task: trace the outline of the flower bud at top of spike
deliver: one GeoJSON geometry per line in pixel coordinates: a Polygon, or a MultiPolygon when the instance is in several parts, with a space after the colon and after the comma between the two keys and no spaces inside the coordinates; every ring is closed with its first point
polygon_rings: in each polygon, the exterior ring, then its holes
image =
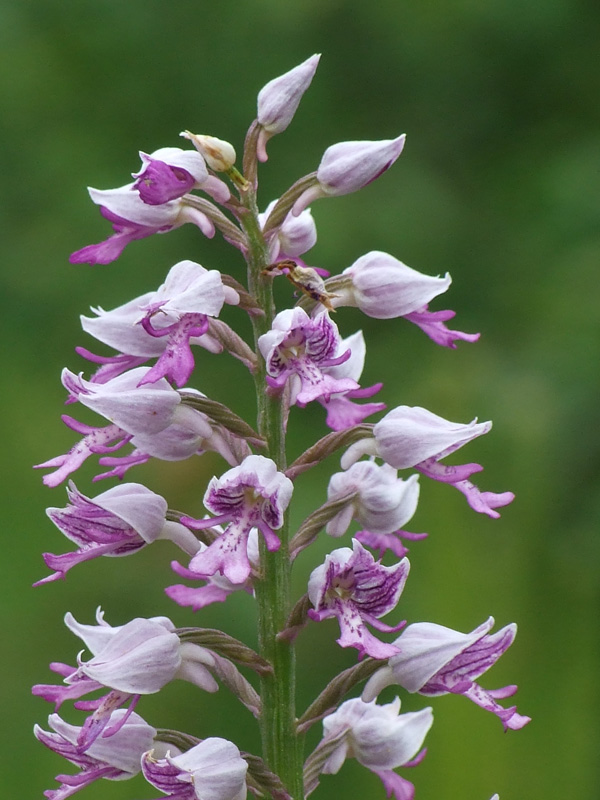
{"type": "Polygon", "coordinates": [[[228,142],[209,135],[200,135],[194,134],[188,131],[184,131],[179,135],[191,141],[205,160],[209,168],[217,172],[226,172],[233,166],[236,160],[236,153],[234,147],[228,142]]]}
{"type": "Polygon", "coordinates": [[[297,109],[302,96],[310,84],[319,62],[320,54],[315,54],[301,64],[284,74],[268,82],[259,92],[257,104],[257,119],[262,128],[259,137],[257,147],[257,154],[260,161],[267,161],[267,156],[265,146],[269,138],[275,134],[283,132],[289,125],[297,109]]]}
{"type": "Polygon", "coordinates": [[[339,195],[351,192],[363,187],[378,177],[394,163],[402,152],[406,136],[403,134],[392,140],[343,142],[329,147],[325,152],[317,171],[317,177],[324,191],[328,194],[339,195]]]}
{"type": "Polygon", "coordinates": [[[257,117],[260,124],[272,135],[281,132],[287,128],[296,111],[302,96],[310,84],[319,62],[320,54],[316,54],[291,70],[267,83],[259,92],[257,104],[257,117]]]}

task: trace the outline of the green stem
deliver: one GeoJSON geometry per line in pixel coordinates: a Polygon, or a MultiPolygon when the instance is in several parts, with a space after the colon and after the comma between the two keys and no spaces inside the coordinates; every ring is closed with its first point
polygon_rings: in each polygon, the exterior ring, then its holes
{"type": "MultiPolygon", "coordinates": [[[[294,800],[303,800],[302,766],[303,762],[301,740],[296,731],[295,694],[295,655],[293,643],[277,640],[277,633],[284,629],[291,606],[291,563],[288,550],[289,530],[287,513],[284,524],[278,532],[282,547],[276,552],[268,552],[261,540],[261,579],[255,582],[255,592],[258,609],[258,634],[260,655],[272,664],[274,674],[261,677],[261,733],[264,759],[271,770],[279,776],[294,800]]],[[[269,252],[259,225],[255,194],[251,189],[242,200],[247,212],[240,215],[240,222],[246,234],[249,247],[247,256],[248,270],[248,288],[264,312],[264,316],[252,316],[258,367],[254,375],[257,399],[257,430],[267,440],[267,454],[276,464],[280,472],[286,469],[284,412],[281,401],[267,394],[265,364],[257,345],[258,337],[270,330],[275,313],[272,291],[272,277],[262,273],[269,264],[269,252]]]]}

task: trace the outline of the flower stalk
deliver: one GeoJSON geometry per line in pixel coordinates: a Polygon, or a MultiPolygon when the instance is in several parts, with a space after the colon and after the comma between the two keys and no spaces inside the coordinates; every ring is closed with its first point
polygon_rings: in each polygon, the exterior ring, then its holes
{"type": "MultiPolygon", "coordinates": [[[[269,767],[278,774],[293,798],[303,798],[302,769],[302,753],[296,731],[295,692],[295,651],[293,642],[278,640],[277,635],[283,629],[291,607],[291,562],[288,555],[289,523],[287,514],[279,534],[281,546],[277,552],[270,552],[261,543],[260,554],[260,577],[255,583],[258,618],[258,636],[260,655],[273,666],[273,674],[261,676],[262,711],[260,721],[264,758],[269,767]]],[[[266,441],[266,452],[282,473],[286,468],[284,409],[280,398],[271,396],[265,391],[265,364],[258,348],[258,339],[270,329],[275,313],[271,278],[264,272],[269,264],[269,251],[260,227],[255,189],[250,187],[242,197],[246,213],[241,215],[241,223],[247,238],[248,248],[247,262],[249,291],[256,299],[264,314],[251,317],[256,350],[259,355],[257,368],[254,375],[257,403],[257,429],[266,441]]]]}

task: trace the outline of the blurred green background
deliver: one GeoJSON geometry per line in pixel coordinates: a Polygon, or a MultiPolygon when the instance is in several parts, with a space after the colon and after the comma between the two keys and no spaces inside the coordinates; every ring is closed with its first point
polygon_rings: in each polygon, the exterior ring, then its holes
{"type": "MultiPolygon", "coordinates": [[[[246,595],[194,616],[163,597],[175,551],[162,542],[130,559],[102,560],[76,568],[64,583],[29,589],[46,572],[40,553],[68,549],[43,512],[47,505],[64,506],[64,489],[46,490],[31,465],[66,451],[75,438],[61,423],[60,368],[87,369],[72,347],[92,344],[79,329],[78,315],[94,304],[110,308],[159,285],[171,264],[185,257],[241,276],[242,260],[229,246],[205,239],[190,227],[130,245],[118,262],[105,267],[69,266],[69,252],[107,237],[110,228],[87,198],[85,185],[108,188],[123,184],[138,166],[137,150],[179,145],[181,129],[216,135],[241,147],[260,86],[316,52],[324,53],[319,71],[287,133],[272,140],[261,183],[263,207],[298,177],[314,169],[326,147],[339,140],[391,138],[406,131],[407,147],[392,171],[360,193],[313,205],[320,238],[308,261],[337,273],[369,249],[385,250],[427,274],[452,273],[454,286],[433,308],[455,308],[459,329],[482,332],[480,343],[444,351],[402,319],[376,324],[350,309],[336,315],[344,336],[363,326],[369,349],[364,384],[385,380],[382,398],[390,405],[422,405],[451,420],[494,419],[494,432],[469,446],[465,458],[483,463],[482,488],[515,491],[518,497],[497,522],[473,513],[456,491],[425,481],[412,530],[428,530],[431,538],[411,548],[412,573],[400,607],[402,616],[469,630],[493,613],[499,626],[516,620],[520,633],[513,647],[482,683],[490,688],[516,682],[518,709],[534,718],[524,731],[504,735],[498,720],[459,697],[438,698],[426,762],[406,775],[417,783],[417,798],[487,800],[496,790],[502,799],[599,798],[598,775],[600,432],[598,409],[600,202],[599,190],[600,6],[591,0],[551,0],[530,4],[507,0],[390,1],[172,0],[3,0],[0,4],[0,93],[2,268],[4,479],[2,788],[6,797],[39,798],[66,766],[31,737],[33,721],[45,723],[48,705],[29,695],[31,683],[50,681],[49,660],[72,661],[79,645],[60,621],[66,609],[87,623],[100,603],[109,622],[119,625],[135,615],[169,614],[179,625],[221,626],[252,643],[253,607],[246,595]]],[[[143,701],[138,709],[152,724],[232,738],[243,748],[256,751],[256,728],[225,690],[209,697],[182,683],[143,701]]],[[[199,516],[204,485],[224,464],[207,456],[184,464],[152,464],[129,475],[165,495],[171,506],[199,516]]],[[[356,653],[335,649],[336,624],[323,622],[299,637],[300,709],[341,669],[354,662],[356,653]]],[[[199,353],[197,387],[241,413],[253,414],[252,385],[238,362],[199,353]]],[[[378,779],[349,761],[338,777],[325,777],[313,797],[384,797],[378,779]]],[[[321,407],[291,414],[290,456],[326,431],[321,407]]],[[[331,463],[298,480],[294,522],[323,500],[331,463]]],[[[139,779],[87,788],[81,798],[147,799],[157,793],[139,779]]],[[[298,561],[297,592],[332,543],[322,541],[298,561]]],[[[90,487],[90,466],[76,476],[80,489],[93,495],[109,486],[90,487]]],[[[427,704],[411,696],[404,708],[415,709],[427,704]]],[[[281,281],[281,298],[289,303],[287,282],[281,281]]]]}

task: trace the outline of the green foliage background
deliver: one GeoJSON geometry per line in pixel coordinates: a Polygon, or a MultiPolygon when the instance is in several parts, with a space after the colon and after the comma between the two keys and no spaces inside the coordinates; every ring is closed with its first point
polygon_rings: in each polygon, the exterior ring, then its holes
{"type": "MultiPolygon", "coordinates": [[[[336,315],[345,336],[362,325],[369,348],[365,384],[384,379],[387,405],[422,405],[452,420],[494,419],[494,432],[469,446],[468,459],[484,463],[483,488],[516,491],[517,499],[498,522],[474,514],[456,491],[425,482],[413,530],[428,530],[431,538],[411,548],[412,573],[401,606],[401,616],[469,630],[493,613],[499,625],[515,620],[521,629],[515,645],[484,681],[490,687],[519,682],[518,707],[534,719],[522,732],[503,735],[499,721],[461,698],[438,698],[427,758],[412,774],[419,798],[486,800],[497,790],[502,800],[598,796],[598,613],[600,424],[598,414],[600,200],[599,177],[600,6],[591,0],[550,0],[533,4],[511,1],[294,0],[219,0],[3,0],[0,4],[0,155],[2,174],[2,287],[4,503],[2,741],[4,797],[39,797],[65,765],[30,737],[34,720],[44,724],[48,706],[28,693],[31,683],[50,681],[49,660],[72,661],[78,644],[60,622],[66,609],[87,623],[100,603],[110,623],[167,612],[177,623],[221,626],[252,643],[253,605],[245,595],[194,617],[163,597],[175,551],[159,544],[130,559],[103,560],[76,568],[65,583],[29,589],[45,572],[40,551],[61,552],[65,543],[44,515],[46,505],[64,506],[64,490],[45,490],[30,465],[68,450],[74,437],[61,423],[60,368],[87,369],[72,348],[86,342],[77,320],[92,304],[110,308],[159,285],[171,264],[184,257],[239,275],[243,262],[231,248],[205,239],[190,227],[129,246],[119,261],[106,267],[70,266],[68,253],[108,235],[108,226],[86,197],[85,184],[107,189],[124,183],[138,164],[137,151],[178,144],[182,128],[217,135],[240,147],[261,85],[318,51],[324,53],[317,76],[288,132],[272,141],[262,178],[263,205],[317,165],[324,148],[337,141],[408,135],[405,151],[392,171],[360,193],[313,206],[320,239],[309,259],[337,273],[369,249],[384,249],[427,274],[451,272],[455,285],[435,306],[457,309],[458,328],[483,331],[480,343],[446,352],[401,319],[375,324],[351,310],[336,315]]],[[[181,683],[143,701],[139,710],[154,725],[179,727],[200,736],[225,735],[256,751],[256,728],[225,690],[208,697],[181,683]]],[[[131,476],[165,495],[171,506],[199,515],[205,483],[223,464],[209,457],[182,464],[151,464],[131,476]]],[[[356,655],[336,650],[333,622],[304,632],[299,640],[300,708],[356,655]]],[[[253,414],[252,385],[239,364],[200,353],[197,386],[241,413],[253,414]]],[[[313,797],[383,797],[378,780],[350,762],[337,778],[326,777],[313,797]]],[[[292,456],[325,431],[322,409],[292,413],[290,447],[292,456]]],[[[324,499],[327,468],[298,481],[295,522],[324,499]]],[[[81,798],[141,799],[156,794],[139,780],[93,786],[81,798]]],[[[299,594],[309,571],[332,544],[325,541],[304,555],[297,572],[299,594]]],[[[86,492],[93,471],[88,467],[75,477],[86,492]]],[[[417,698],[406,698],[406,710],[426,705],[417,698]]]]}

